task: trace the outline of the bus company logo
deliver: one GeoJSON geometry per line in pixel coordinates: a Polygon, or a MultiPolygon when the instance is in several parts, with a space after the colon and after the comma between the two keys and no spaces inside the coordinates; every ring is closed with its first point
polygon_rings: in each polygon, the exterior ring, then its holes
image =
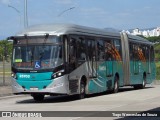
{"type": "Polygon", "coordinates": [[[30,77],[33,79],[35,79],[35,76],[30,77]]]}
{"type": "Polygon", "coordinates": [[[18,76],[21,78],[30,78],[30,75],[26,75],[23,74],[18,76]]]}
{"type": "Polygon", "coordinates": [[[12,117],[11,112],[2,112],[2,117],[12,117]]]}

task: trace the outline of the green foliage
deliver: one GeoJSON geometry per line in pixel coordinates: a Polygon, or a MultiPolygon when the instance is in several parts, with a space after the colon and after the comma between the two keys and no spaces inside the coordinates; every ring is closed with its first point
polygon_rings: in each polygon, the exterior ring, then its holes
{"type": "Polygon", "coordinates": [[[156,79],[159,80],[160,80],[160,66],[156,65],[156,79]]]}
{"type": "Polygon", "coordinates": [[[0,40],[0,61],[4,60],[3,59],[3,56],[5,56],[5,59],[8,60],[9,60],[12,54],[12,46],[13,46],[11,42],[9,42],[6,40],[0,40]]]}
{"type": "Polygon", "coordinates": [[[155,43],[154,47],[155,51],[155,60],[158,60],[159,62],[160,58],[160,36],[155,36],[153,37],[149,37],[145,39],[147,39],[151,42],[155,43]]]}
{"type": "Polygon", "coordinates": [[[149,37],[145,38],[147,39],[151,42],[156,43],[156,42],[160,42],[160,36],[154,36],[153,37],[149,37]]]}
{"type": "Polygon", "coordinates": [[[155,59],[159,61],[160,61],[160,42],[159,44],[155,44],[154,46],[155,52],[155,59]]]}
{"type": "Polygon", "coordinates": [[[160,44],[155,44],[154,48],[155,46],[155,50],[160,50],[160,44]]]}

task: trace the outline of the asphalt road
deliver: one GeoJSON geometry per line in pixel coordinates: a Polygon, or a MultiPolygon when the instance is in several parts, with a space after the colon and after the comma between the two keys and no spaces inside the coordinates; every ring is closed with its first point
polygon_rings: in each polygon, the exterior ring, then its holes
{"type": "MultiPolygon", "coordinates": [[[[160,85],[150,85],[146,87],[148,88],[136,90],[130,87],[124,88],[121,89],[119,93],[115,94],[107,93],[100,94],[88,96],[87,98],[81,100],[77,100],[76,97],[72,96],[68,97],[69,96],[53,97],[47,96],[43,102],[36,102],[29,96],[21,96],[1,97],[0,100],[0,111],[53,111],[91,111],[89,112],[85,112],[82,116],[70,115],[70,117],[58,117],[53,119],[63,120],[102,120],[100,119],[108,120],[108,119],[112,120],[113,119],[120,120],[123,118],[119,117],[115,117],[119,115],[118,114],[122,115],[122,112],[116,112],[118,111],[122,111],[127,113],[129,111],[138,111],[143,113],[143,111],[160,111],[160,85]],[[103,117],[97,118],[95,114],[100,115],[102,111],[112,111],[112,113],[111,113],[114,117],[103,117]],[[92,112],[95,111],[97,112],[92,112]]],[[[131,119],[135,120],[152,119],[152,120],[156,119],[156,120],[160,119],[160,116],[159,118],[155,117],[134,117],[131,119]]],[[[64,113],[60,112],[55,115],[60,116],[64,113]]],[[[126,117],[122,119],[128,119],[130,120],[131,118],[126,117]]],[[[106,116],[110,113],[106,112],[106,116]]],[[[75,112],[73,112],[73,114],[78,114],[75,112]]],[[[49,117],[51,118],[47,118],[48,119],[52,119],[54,118],[49,117]]],[[[55,113],[51,113],[52,115],[55,113]]],[[[36,118],[37,120],[40,118],[36,118]]]]}

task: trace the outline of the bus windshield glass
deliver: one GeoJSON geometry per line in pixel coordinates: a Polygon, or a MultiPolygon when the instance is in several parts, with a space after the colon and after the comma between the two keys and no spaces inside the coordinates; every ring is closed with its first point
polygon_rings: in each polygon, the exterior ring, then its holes
{"type": "Polygon", "coordinates": [[[47,44],[44,43],[40,44],[36,44],[38,45],[33,44],[21,45],[15,45],[13,49],[13,56],[12,65],[14,68],[21,69],[27,69],[31,70],[38,69],[47,69],[54,68],[63,64],[63,55],[62,44],[47,44]]]}

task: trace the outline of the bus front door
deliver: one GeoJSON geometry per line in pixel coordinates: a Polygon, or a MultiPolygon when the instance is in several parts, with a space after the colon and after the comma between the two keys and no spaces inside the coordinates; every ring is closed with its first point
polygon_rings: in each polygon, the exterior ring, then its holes
{"type": "Polygon", "coordinates": [[[96,47],[95,40],[88,40],[88,72],[89,70],[88,74],[89,72],[89,77],[91,77],[96,78],[97,76],[97,69],[96,54],[96,47]]]}

